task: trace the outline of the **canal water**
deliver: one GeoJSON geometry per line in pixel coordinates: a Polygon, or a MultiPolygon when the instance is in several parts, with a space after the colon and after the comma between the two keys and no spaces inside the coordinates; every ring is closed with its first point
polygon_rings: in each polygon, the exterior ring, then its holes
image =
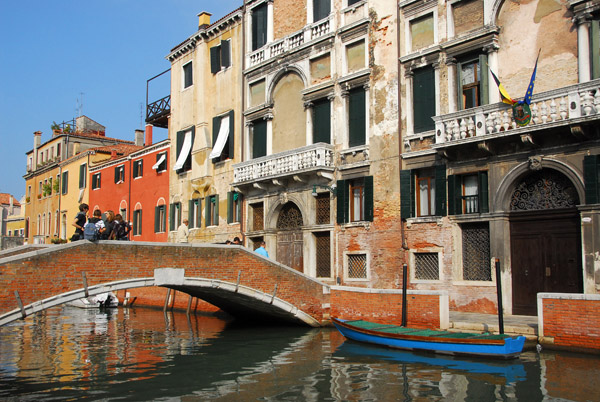
{"type": "Polygon", "coordinates": [[[528,351],[514,361],[493,361],[478,359],[462,359],[426,354],[416,354],[373,347],[347,341],[333,328],[313,329],[301,327],[253,326],[214,316],[190,315],[139,308],[131,309],[121,308],[105,311],[63,307],[53,309],[0,328],[0,400],[31,401],[53,400],[186,401],[343,401],[540,401],[545,400],[600,401],[600,357],[582,354],[528,351]]]}

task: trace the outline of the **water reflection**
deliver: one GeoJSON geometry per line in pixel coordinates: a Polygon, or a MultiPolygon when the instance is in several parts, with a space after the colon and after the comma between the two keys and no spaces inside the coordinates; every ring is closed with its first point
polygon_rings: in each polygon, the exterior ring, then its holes
{"type": "Polygon", "coordinates": [[[22,400],[89,399],[150,400],[176,399],[195,400],[451,400],[463,401],[564,399],[569,400],[600,400],[595,382],[600,376],[600,358],[585,355],[526,352],[520,359],[507,362],[458,359],[390,350],[346,341],[336,330],[289,327],[253,327],[215,317],[195,316],[144,309],[86,310],[71,308],[57,308],[0,329],[0,397],[22,400]]]}

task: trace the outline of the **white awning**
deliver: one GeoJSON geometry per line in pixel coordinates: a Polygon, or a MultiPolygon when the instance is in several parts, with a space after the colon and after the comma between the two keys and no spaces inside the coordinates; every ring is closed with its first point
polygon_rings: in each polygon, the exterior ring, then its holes
{"type": "Polygon", "coordinates": [[[152,167],[153,170],[157,170],[160,165],[165,161],[166,157],[166,153],[163,153],[160,157],[159,159],[152,167]]]}
{"type": "Polygon", "coordinates": [[[218,136],[213,148],[209,156],[209,159],[218,158],[222,152],[229,135],[229,116],[227,115],[221,119],[220,127],[218,136]]]}
{"type": "Polygon", "coordinates": [[[180,152],[173,170],[178,170],[182,168],[191,150],[192,144],[192,130],[186,132],[183,145],[180,152]]]}

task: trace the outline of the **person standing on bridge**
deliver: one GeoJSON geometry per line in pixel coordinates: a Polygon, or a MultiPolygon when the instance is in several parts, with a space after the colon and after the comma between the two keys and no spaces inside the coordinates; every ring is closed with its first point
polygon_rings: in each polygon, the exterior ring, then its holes
{"type": "Polygon", "coordinates": [[[75,241],[83,239],[83,227],[87,221],[87,214],[89,210],[89,206],[83,202],[79,207],[79,211],[74,220],[72,224],[76,229],[74,234],[71,238],[71,241],[75,241]]]}
{"type": "Polygon", "coordinates": [[[187,243],[188,241],[189,232],[188,225],[188,220],[184,219],[182,223],[179,227],[177,231],[177,236],[176,241],[179,243],[187,243]]]}
{"type": "Polygon", "coordinates": [[[265,241],[261,241],[260,246],[260,247],[255,250],[255,252],[267,258],[270,258],[268,253],[265,247],[266,245],[265,241]]]}

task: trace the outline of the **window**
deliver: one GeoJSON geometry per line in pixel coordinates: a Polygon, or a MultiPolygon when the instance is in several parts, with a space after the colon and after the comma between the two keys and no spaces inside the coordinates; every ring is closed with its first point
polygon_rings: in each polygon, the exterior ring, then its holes
{"type": "Polygon", "coordinates": [[[367,254],[347,254],[347,272],[346,279],[367,279],[367,254]]]}
{"type": "Polygon", "coordinates": [[[364,1],[362,0],[348,0],[348,6],[350,6],[361,1],[364,1]]]}
{"type": "Polygon", "coordinates": [[[86,187],[87,166],[86,164],[82,164],[81,166],[80,164],[79,177],[79,188],[82,189],[86,187]]]}
{"type": "Polygon", "coordinates": [[[585,191],[585,198],[586,204],[593,204],[600,203],[600,155],[588,155],[584,157],[583,164],[585,191]]]}
{"type": "Polygon", "coordinates": [[[412,52],[434,44],[435,40],[434,19],[433,14],[429,14],[424,16],[413,19],[410,22],[410,38],[411,42],[410,45],[412,52]]]}
{"type": "Polygon", "coordinates": [[[439,280],[439,254],[435,252],[419,252],[414,254],[414,279],[419,280],[439,280]]]}
{"type": "Polygon", "coordinates": [[[161,152],[156,155],[156,162],[152,167],[152,169],[157,171],[158,172],[166,171],[167,169],[167,152],[161,152]]]}
{"type": "Polygon", "coordinates": [[[266,2],[256,7],[251,10],[252,40],[252,51],[259,49],[264,46],[267,42],[267,27],[268,7],[266,2]]]}
{"type": "Polygon", "coordinates": [[[178,229],[178,228],[181,223],[181,202],[178,202],[170,204],[169,219],[169,225],[170,231],[174,231],[178,229]]]}
{"type": "Polygon", "coordinates": [[[177,159],[175,164],[173,168],[178,174],[191,170],[192,166],[192,162],[191,151],[193,146],[194,140],[195,127],[193,126],[189,129],[177,132],[176,139],[176,151],[177,159]]]}
{"type": "Polygon", "coordinates": [[[63,173],[62,171],[62,189],[61,193],[64,195],[67,194],[68,190],[68,171],[64,171],[63,173]]]}
{"type": "Polygon", "coordinates": [[[349,90],[348,109],[348,120],[349,142],[349,147],[364,145],[366,142],[366,118],[365,113],[366,91],[361,87],[360,87],[349,90]]]}
{"type": "Polygon", "coordinates": [[[331,102],[326,98],[324,99],[320,99],[313,102],[313,143],[325,143],[329,144],[331,140],[330,128],[331,124],[331,102]]]}
{"type": "Polygon", "coordinates": [[[92,175],[92,189],[99,189],[101,186],[101,173],[99,172],[92,175]]]}
{"type": "Polygon", "coordinates": [[[222,40],[220,45],[214,46],[210,48],[211,73],[215,74],[220,71],[224,68],[231,66],[231,40],[222,40]]]}
{"type": "Polygon", "coordinates": [[[213,163],[233,158],[234,154],[234,111],[232,110],[224,116],[218,116],[213,118],[213,148],[209,156],[213,163]]]}
{"type": "Polygon", "coordinates": [[[190,228],[201,228],[201,198],[192,198],[189,203],[189,213],[188,217],[190,228]]]}
{"type": "Polygon", "coordinates": [[[401,215],[404,220],[411,217],[438,216],[446,216],[446,165],[437,165],[430,168],[401,171],[400,179],[401,187],[401,215]]]}
{"type": "Polygon", "coordinates": [[[412,85],[413,83],[413,133],[419,133],[435,129],[435,123],[432,118],[436,114],[435,83],[435,79],[434,70],[432,66],[425,67],[413,70],[412,85]]]}
{"type": "Polygon", "coordinates": [[[143,177],[143,160],[141,159],[139,160],[133,161],[133,178],[143,177]]]}
{"type": "Polygon", "coordinates": [[[206,198],[205,213],[205,223],[206,227],[211,226],[217,226],[219,223],[219,214],[218,195],[213,195],[206,198]]]}
{"type": "Polygon", "coordinates": [[[114,174],[114,182],[118,184],[119,183],[121,183],[125,181],[125,169],[124,165],[120,165],[120,166],[115,167],[114,174]]]}
{"type": "Polygon", "coordinates": [[[166,205],[155,206],[155,233],[161,233],[166,232],[166,205]]]}
{"type": "Polygon", "coordinates": [[[316,247],[316,278],[331,278],[331,247],[330,232],[314,232],[316,247]]]}
{"type": "Polygon", "coordinates": [[[366,176],[362,178],[347,180],[339,180],[337,183],[337,223],[343,223],[362,221],[373,221],[373,176],[366,176]]]}
{"type": "Polygon", "coordinates": [[[330,196],[329,192],[325,192],[318,194],[315,200],[316,204],[316,224],[330,224],[331,220],[330,215],[330,196]]]}
{"type": "Polygon", "coordinates": [[[366,68],[366,59],[365,40],[361,40],[350,44],[346,46],[346,72],[349,73],[362,70],[366,68]]]}
{"type": "Polygon", "coordinates": [[[480,55],[469,58],[466,58],[457,63],[458,82],[458,104],[461,109],[466,109],[480,106],[488,103],[487,80],[487,55],[480,55]]]}
{"type": "Polygon", "coordinates": [[[484,213],[489,212],[488,197],[488,179],[486,170],[472,174],[456,175],[448,175],[448,212],[451,214],[461,214],[484,213]]]}
{"type": "Polygon", "coordinates": [[[461,225],[462,233],[462,248],[463,270],[463,280],[470,281],[492,281],[491,268],[490,237],[488,222],[480,222],[478,223],[470,223],[461,225]]]}
{"type": "Polygon", "coordinates": [[[313,22],[316,22],[326,18],[329,16],[330,12],[331,5],[330,0],[313,0],[313,22]]]}
{"type": "Polygon", "coordinates": [[[261,201],[261,203],[251,204],[252,221],[252,230],[257,231],[264,230],[264,205],[261,201]]]}
{"type": "Polygon", "coordinates": [[[133,211],[133,226],[132,230],[133,232],[133,236],[138,236],[142,234],[142,209],[138,209],[133,211]]]}
{"type": "Polygon", "coordinates": [[[267,121],[263,120],[254,120],[252,127],[252,158],[258,158],[267,155],[267,121]]]}
{"type": "Polygon", "coordinates": [[[241,222],[242,206],[242,194],[237,192],[228,192],[227,195],[228,210],[227,211],[227,222],[232,223],[241,222]]]}
{"type": "Polygon", "coordinates": [[[182,81],[183,87],[184,89],[189,87],[193,85],[193,65],[191,61],[182,66],[182,75],[183,83],[182,81]]]}

